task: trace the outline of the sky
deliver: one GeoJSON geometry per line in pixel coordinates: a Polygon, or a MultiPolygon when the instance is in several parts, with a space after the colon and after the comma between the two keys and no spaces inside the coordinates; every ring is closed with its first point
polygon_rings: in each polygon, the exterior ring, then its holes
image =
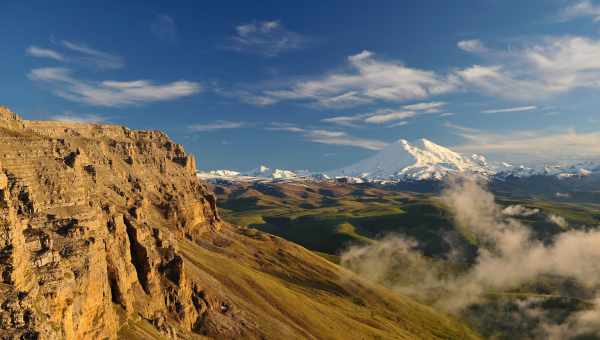
{"type": "Polygon", "coordinates": [[[600,159],[600,0],[513,0],[315,1],[222,1],[210,3],[195,1],[23,1],[3,0],[0,4],[0,102],[27,119],[52,119],[126,125],[131,128],[162,130],[196,156],[199,169],[251,170],[262,164],[285,169],[334,170],[365,158],[399,139],[425,138],[463,153],[480,153],[493,160],[530,163],[600,159]]]}

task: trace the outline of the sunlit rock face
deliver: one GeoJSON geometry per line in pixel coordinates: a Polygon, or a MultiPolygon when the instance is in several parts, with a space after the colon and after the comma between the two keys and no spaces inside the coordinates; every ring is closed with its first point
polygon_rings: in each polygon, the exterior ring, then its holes
{"type": "Polygon", "coordinates": [[[197,296],[198,290],[186,277],[175,238],[193,239],[204,233],[216,233],[221,226],[213,197],[195,177],[195,160],[161,132],[134,131],[118,126],[24,120],[2,106],[0,114],[0,333],[7,338],[74,339],[114,339],[122,322],[135,313],[157,325],[158,329],[167,336],[174,334],[173,323],[183,330],[191,330],[207,308],[197,296]]]}

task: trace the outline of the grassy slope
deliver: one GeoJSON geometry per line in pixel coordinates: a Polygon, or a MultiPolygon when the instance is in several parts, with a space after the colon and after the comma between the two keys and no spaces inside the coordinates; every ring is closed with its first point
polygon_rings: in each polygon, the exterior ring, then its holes
{"type": "MultiPolygon", "coordinates": [[[[401,192],[390,190],[347,185],[309,184],[305,185],[285,184],[262,184],[258,191],[249,186],[223,192],[219,195],[222,214],[226,220],[239,225],[254,227],[264,231],[278,235],[313,250],[335,256],[350,243],[367,243],[386,233],[400,233],[416,239],[423,245],[426,254],[433,255],[444,253],[448,248],[444,236],[451,232],[469,244],[470,235],[462,235],[460,230],[455,229],[451,218],[434,195],[401,192]]],[[[501,205],[523,204],[531,208],[539,208],[543,214],[521,219],[530,225],[543,236],[550,236],[561,231],[559,227],[547,221],[545,216],[551,214],[562,216],[574,227],[591,226],[598,224],[600,220],[600,210],[596,204],[581,204],[553,202],[540,199],[519,199],[499,198],[501,205]]]]}
{"type": "MultiPolygon", "coordinates": [[[[348,242],[368,243],[376,239],[379,234],[395,232],[411,236],[425,246],[427,252],[434,255],[444,251],[444,234],[453,233],[471,246],[476,245],[474,241],[453,226],[452,219],[435,196],[425,194],[407,193],[381,189],[369,189],[329,188],[321,190],[313,184],[303,189],[304,193],[296,188],[288,189],[286,184],[275,190],[267,191],[238,190],[236,194],[226,193],[220,196],[223,203],[238,202],[236,206],[229,206],[224,215],[226,219],[265,230],[306,246],[325,258],[335,262],[337,258],[333,255],[345,248],[348,242]],[[276,191],[278,196],[269,195],[276,191]]],[[[560,284],[554,284],[546,278],[539,278],[535,283],[510,292],[490,292],[489,301],[468,311],[465,315],[474,326],[488,336],[495,336],[499,339],[509,339],[520,332],[531,331],[534,327],[525,323],[519,327],[515,326],[516,319],[505,315],[506,303],[518,303],[522,300],[533,297],[541,299],[540,307],[549,310],[558,319],[566,317],[567,313],[587,308],[585,297],[573,293],[579,290],[566,289],[560,284]]],[[[536,197],[512,198],[508,196],[499,196],[498,200],[501,205],[521,204],[531,208],[538,208],[543,213],[519,219],[533,228],[539,238],[549,239],[565,229],[547,221],[547,216],[551,214],[559,215],[567,220],[571,228],[581,229],[597,225],[600,220],[600,204],[592,202],[580,203],[551,201],[536,197]]]]}
{"type": "Polygon", "coordinates": [[[427,195],[389,191],[380,189],[349,186],[344,185],[320,187],[314,184],[306,186],[287,184],[277,185],[277,190],[256,190],[247,187],[219,194],[222,214],[226,220],[236,224],[253,227],[282,237],[300,244],[310,249],[331,255],[336,255],[350,243],[369,243],[383,234],[391,232],[399,232],[420,240],[425,247],[425,252],[429,254],[438,254],[444,252],[444,234],[451,229],[451,220],[447,213],[427,195]]]}
{"type": "MultiPolygon", "coordinates": [[[[476,334],[456,320],[410,299],[396,294],[382,287],[364,282],[346,270],[303,248],[279,238],[251,229],[227,226],[219,235],[206,235],[207,239],[195,244],[185,239],[178,244],[186,260],[186,273],[193,280],[206,289],[207,295],[218,297],[214,304],[225,300],[231,307],[231,313],[216,316],[221,318],[214,327],[230,327],[232,320],[245,326],[236,338],[296,339],[468,339],[477,338],[476,334]]],[[[154,338],[142,321],[128,323],[120,334],[125,338],[154,338]]]]}

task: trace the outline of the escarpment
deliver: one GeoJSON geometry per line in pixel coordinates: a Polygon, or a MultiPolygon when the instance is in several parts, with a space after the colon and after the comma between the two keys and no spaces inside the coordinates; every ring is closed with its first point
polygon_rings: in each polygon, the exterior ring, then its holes
{"type": "Polygon", "coordinates": [[[195,176],[195,160],[161,132],[135,131],[119,126],[24,120],[0,106],[0,339],[354,339],[477,338],[475,334],[459,322],[414,301],[358,279],[353,274],[297,245],[257,230],[229,225],[219,218],[214,197],[195,176]]]}
{"type": "Polygon", "coordinates": [[[221,227],[213,196],[195,178],[194,160],[162,133],[135,131],[116,126],[61,123],[23,120],[4,107],[0,111],[0,279],[0,338],[91,339],[115,338],[121,323],[135,312],[148,320],[162,323],[164,334],[174,333],[164,321],[171,317],[185,330],[191,330],[205,307],[194,300],[197,293],[185,276],[175,239],[186,237],[192,239],[205,232],[214,232],[221,227]]]}

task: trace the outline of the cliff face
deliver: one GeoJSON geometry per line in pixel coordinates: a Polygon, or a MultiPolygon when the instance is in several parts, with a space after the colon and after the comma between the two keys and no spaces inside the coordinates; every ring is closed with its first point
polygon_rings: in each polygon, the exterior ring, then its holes
{"type": "Polygon", "coordinates": [[[359,339],[476,338],[470,330],[454,320],[413,301],[362,281],[338,266],[292,243],[256,230],[229,225],[221,221],[217,213],[214,196],[195,177],[195,160],[160,132],[134,131],[117,126],[23,120],[7,109],[0,107],[0,339],[240,339],[359,339]]]}
{"type": "Polygon", "coordinates": [[[196,295],[200,292],[185,277],[182,260],[175,239],[186,237],[192,239],[205,232],[216,232],[220,226],[213,196],[196,180],[194,158],[186,155],[181,145],[173,144],[163,133],[132,131],[123,127],[51,122],[25,121],[6,109],[0,108],[0,288],[0,328],[3,337],[40,337],[46,339],[91,339],[114,338],[122,321],[134,313],[163,326],[166,334],[172,331],[164,320],[173,319],[184,328],[191,331],[206,307],[196,295]]]}

